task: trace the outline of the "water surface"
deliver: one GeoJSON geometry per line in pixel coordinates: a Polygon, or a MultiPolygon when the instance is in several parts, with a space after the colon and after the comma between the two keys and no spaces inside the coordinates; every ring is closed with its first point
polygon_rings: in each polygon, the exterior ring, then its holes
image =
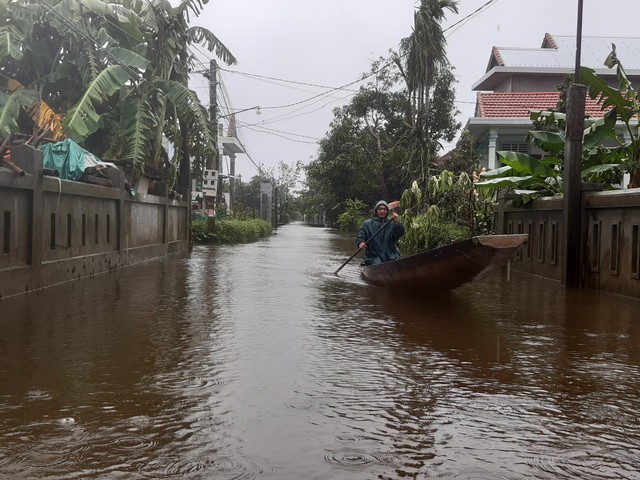
{"type": "Polygon", "coordinates": [[[636,479],[640,470],[640,301],[592,291],[566,290],[553,281],[506,271],[442,297],[412,296],[366,285],[359,277],[356,259],[335,276],[331,273],[354,251],[353,240],[326,229],[290,224],[265,241],[233,247],[196,247],[188,257],[172,257],[0,301],[0,478],[85,479],[398,479],[402,478],[509,479],[529,478],[636,479]]]}

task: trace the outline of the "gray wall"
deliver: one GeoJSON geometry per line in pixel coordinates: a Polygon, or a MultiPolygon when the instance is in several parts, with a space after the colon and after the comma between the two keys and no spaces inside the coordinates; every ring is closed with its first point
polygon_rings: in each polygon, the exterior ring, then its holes
{"type": "Polygon", "coordinates": [[[26,146],[12,149],[12,161],[27,173],[21,176],[6,168],[0,168],[0,298],[103,272],[177,252],[187,252],[189,248],[189,204],[185,201],[172,200],[163,196],[144,194],[131,197],[124,187],[124,173],[113,168],[110,174],[113,187],[108,187],[64,180],[42,175],[42,158],[41,153],[26,146]]]}

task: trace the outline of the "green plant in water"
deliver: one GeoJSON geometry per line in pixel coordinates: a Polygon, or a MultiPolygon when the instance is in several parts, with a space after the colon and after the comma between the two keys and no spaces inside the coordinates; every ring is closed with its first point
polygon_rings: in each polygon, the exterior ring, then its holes
{"type": "Polygon", "coordinates": [[[208,231],[208,222],[206,217],[197,217],[192,220],[191,225],[191,237],[193,242],[198,244],[203,243],[211,243],[214,237],[213,233],[208,231]]]}
{"type": "Polygon", "coordinates": [[[271,234],[272,228],[270,223],[266,221],[257,219],[247,220],[218,220],[216,223],[216,232],[208,232],[208,221],[206,217],[199,217],[192,220],[191,231],[193,243],[200,243],[233,244],[253,242],[266,237],[271,234]]]}

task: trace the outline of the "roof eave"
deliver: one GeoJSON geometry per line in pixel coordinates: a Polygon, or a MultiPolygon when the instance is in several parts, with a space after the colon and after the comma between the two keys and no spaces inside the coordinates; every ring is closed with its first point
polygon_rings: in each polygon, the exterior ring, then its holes
{"type": "MultiPolygon", "coordinates": [[[[515,66],[496,66],[492,68],[476,82],[472,86],[472,91],[493,91],[495,86],[509,77],[516,75],[568,75],[574,73],[574,68],[564,67],[537,67],[515,66]]],[[[606,76],[616,76],[616,70],[605,68],[594,68],[595,74],[601,77],[606,76]]],[[[640,70],[636,69],[626,71],[628,77],[640,76],[640,70]]]]}
{"type": "Polygon", "coordinates": [[[470,131],[473,137],[476,141],[480,140],[486,136],[493,129],[498,130],[498,131],[506,128],[511,129],[523,129],[527,131],[531,129],[533,122],[528,118],[477,117],[470,117],[466,125],[466,129],[470,131]]]}

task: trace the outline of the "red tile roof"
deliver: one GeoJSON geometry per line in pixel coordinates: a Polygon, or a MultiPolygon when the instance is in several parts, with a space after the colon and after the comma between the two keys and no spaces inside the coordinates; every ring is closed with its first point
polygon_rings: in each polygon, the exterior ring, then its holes
{"type": "MultiPolygon", "coordinates": [[[[509,118],[529,118],[531,111],[548,110],[555,109],[559,98],[560,92],[513,92],[483,93],[481,92],[477,94],[478,117],[509,118]]],[[[586,101],[585,112],[586,117],[603,117],[603,112],[598,104],[587,95],[586,101]]]]}

